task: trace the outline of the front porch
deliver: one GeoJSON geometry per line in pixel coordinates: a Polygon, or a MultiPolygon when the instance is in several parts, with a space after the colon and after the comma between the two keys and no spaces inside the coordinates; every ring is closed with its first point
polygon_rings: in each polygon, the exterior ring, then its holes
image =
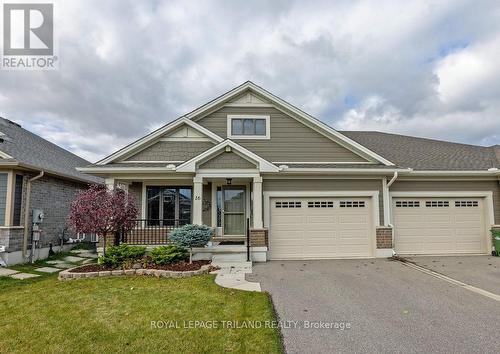
{"type": "Polygon", "coordinates": [[[228,261],[247,260],[247,250],[251,255],[251,261],[265,261],[267,252],[267,230],[263,229],[262,200],[262,177],[255,174],[244,176],[240,173],[236,174],[225,173],[221,175],[197,175],[193,177],[181,179],[107,179],[106,183],[111,188],[118,186],[134,195],[140,211],[139,217],[135,222],[135,227],[130,231],[120,234],[118,242],[134,245],[144,245],[152,247],[169,243],[169,235],[174,229],[190,223],[207,225],[214,230],[212,239],[207,247],[195,250],[195,259],[224,259],[228,261]]]}

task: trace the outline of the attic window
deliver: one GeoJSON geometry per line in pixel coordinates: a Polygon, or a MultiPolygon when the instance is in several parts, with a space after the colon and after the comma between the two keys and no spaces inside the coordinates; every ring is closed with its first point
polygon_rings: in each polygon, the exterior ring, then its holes
{"type": "Polygon", "coordinates": [[[269,139],[270,135],[269,116],[243,115],[228,115],[227,126],[227,134],[228,138],[233,139],[269,139]]]}

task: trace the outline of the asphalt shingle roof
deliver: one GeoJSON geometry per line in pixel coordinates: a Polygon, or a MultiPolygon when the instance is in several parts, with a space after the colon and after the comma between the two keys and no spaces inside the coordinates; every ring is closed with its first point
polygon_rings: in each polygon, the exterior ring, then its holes
{"type": "Polygon", "coordinates": [[[500,168],[500,146],[487,147],[463,144],[408,136],[372,131],[341,131],[341,133],[371,150],[399,166],[416,170],[462,170],[466,171],[475,170],[486,170],[490,168],[500,168]]]}
{"type": "Polygon", "coordinates": [[[0,159],[0,162],[18,162],[48,172],[46,173],[60,174],[65,177],[72,177],[92,183],[101,183],[103,179],[77,171],[76,167],[88,165],[88,161],[58,146],[23,128],[16,123],[0,117],[0,151],[10,155],[13,159],[0,159]]]}

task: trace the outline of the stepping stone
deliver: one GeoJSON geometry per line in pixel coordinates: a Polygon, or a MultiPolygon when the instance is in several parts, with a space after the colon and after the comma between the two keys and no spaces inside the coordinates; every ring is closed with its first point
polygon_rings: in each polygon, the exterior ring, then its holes
{"type": "Polygon", "coordinates": [[[18,271],[6,268],[4,268],[0,267],[0,276],[8,276],[14,274],[19,273],[18,271]]]}
{"type": "Polygon", "coordinates": [[[39,275],[27,273],[15,273],[17,274],[10,275],[11,278],[21,280],[37,277],[41,276],[39,275]]]}
{"type": "Polygon", "coordinates": [[[33,269],[38,272],[49,273],[53,273],[61,271],[61,269],[50,267],[43,267],[39,268],[33,269]]]}
{"type": "Polygon", "coordinates": [[[78,255],[81,257],[90,258],[94,259],[98,258],[98,255],[93,253],[82,253],[78,255]]]}
{"type": "Polygon", "coordinates": [[[85,264],[94,263],[94,259],[87,259],[83,261],[82,264],[85,264]]]}
{"type": "Polygon", "coordinates": [[[72,263],[81,261],[85,259],[86,258],[72,256],[68,256],[64,258],[65,263],[66,262],[70,262],[72,263]]]}
{"type": "Polygon", "coordinates": [[[73,264],[65,263],[59,263],[55,265],[54,266],[58,268],[65,269],[74,267],[74,265],[73,264]]]}
{"type": "Polygon", "coordinates": [[[68,264],[64,261],[60,260],[54,260],[52,261],[48,261],[45,263],[54,265],[61,264],[68,264]]]}
{"type": "Polygon", "coordinates": [[[83,249],[79,249],[77,250],[71,250],[70,253],[77,254],[84,253],[88,253],[89,251],[90,250],[83,249]]]}

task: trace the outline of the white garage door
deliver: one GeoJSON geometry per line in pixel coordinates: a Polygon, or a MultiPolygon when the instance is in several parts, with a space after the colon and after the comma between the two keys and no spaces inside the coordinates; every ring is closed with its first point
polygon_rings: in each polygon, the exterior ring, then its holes
{"type": "Polygon", "coordinates": [[[372,257],[373,237],[372,208],[370,199],[366,198],[277,198],[271,200],[271,222],[269,242],[269,259],[309,259],[355,257],[372,257]]]}
{"type": "Polygon", "coordinates": [[[394,198],[393,203],[393,210],[395,233],[395,251],[399,254],[474,254],[486,252],[486,244],[485,209],[483,199],[459,198],[394,198]]]}

